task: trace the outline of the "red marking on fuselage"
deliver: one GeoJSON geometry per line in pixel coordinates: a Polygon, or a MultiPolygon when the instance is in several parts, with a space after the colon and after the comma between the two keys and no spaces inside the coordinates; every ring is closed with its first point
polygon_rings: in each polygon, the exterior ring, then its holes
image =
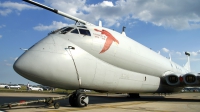
{"type": "Polygon", "coordinates": [[[108,50],[113,42],[113,41],[119,44],[119,41],[116,39],[115,38],[112,34],[105,30],[103,30],[93,29],[96,31],[101,32],[101,34],[103,34],[107,36],[106,41],[103,48],[102,49],[100,53],[103,53],[108,50]]]}
{"type": "Polygon", "coordinates": [[[180,82],[183,82],[183,77],[181,75],[179,78],[180,82]]]}

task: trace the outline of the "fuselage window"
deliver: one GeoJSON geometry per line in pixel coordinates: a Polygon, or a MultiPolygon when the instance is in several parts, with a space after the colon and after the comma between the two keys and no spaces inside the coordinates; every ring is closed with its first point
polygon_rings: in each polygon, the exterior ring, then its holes
{"type": "Polygon", "coordinates": [[[88,30],[83,29],[79,29],[80,33],[81,34],[89,36],[91,36],[90,31],[88,30]]]}
{"type": "Polygon", "coordinates": [[[78,30],[76,29],[75,29],[70,32],[72,33],[79,34],[78,30]]]}
{"type": "Polygon", "coordinates": [[[61,31],[61,34],[65,34],[74,28],[71,27],[69,27],[61,31]]]}

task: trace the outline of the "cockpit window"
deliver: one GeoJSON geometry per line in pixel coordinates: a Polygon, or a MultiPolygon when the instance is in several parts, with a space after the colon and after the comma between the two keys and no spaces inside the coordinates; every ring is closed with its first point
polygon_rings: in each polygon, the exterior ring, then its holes
{"type": "Polygon", "coordinates": [[[76,29],[75,29],[70,32],[72,33],[79,34],[78,30],[76,29]]]}
{"type": "Polygon", "coordinates": [[[58,32],[66,28],[67,27],[63,27],[63,28],[58,29],[50,32],[48,35],[57,33],[58,32]]]}
{"type": "Polygon", "coordinates": [[[74,28],[71,27],[69,27],[61,31],[61,34],[65,34],[74,28]]]}
{"type": "Polygon", "coordinates": [[[89,36],[91,36],[90,31],[88,30],[83,29],[79,29],[80,33],[81,34],[89,36]]]}

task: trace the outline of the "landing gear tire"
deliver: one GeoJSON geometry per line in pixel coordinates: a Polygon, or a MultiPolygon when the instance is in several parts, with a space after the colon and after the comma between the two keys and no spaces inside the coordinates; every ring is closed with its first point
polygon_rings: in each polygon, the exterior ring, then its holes
{"type": "Polygon", "coordinates": [[[88,105],[89,99],[87,95],[83,93],[76,93],[78,94],[75,93],[73,94],[69,97],[69,102],[72,107],[84,107],[88,105]]]}
{"type": "MultiPolygon", "coordinates": [[[[87,106],[88,102],[85,102],[85,99],[89,97],[85,94],[83,94],[79,93],[77,96],[76,102],[78,107],[83,107],[87,106]]],[[[88,98],[88,100],[89,100],[89,99],[88,98]]]]}
{"type": "Polygon", "coordinates": [[[55,102],[54,104],[54,108],[57,109],[61,106],[60,105],[59,102],[55,102]]]}

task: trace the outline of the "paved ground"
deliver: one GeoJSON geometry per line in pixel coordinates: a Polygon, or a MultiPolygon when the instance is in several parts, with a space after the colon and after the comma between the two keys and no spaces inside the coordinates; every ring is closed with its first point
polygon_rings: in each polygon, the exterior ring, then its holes
{"type": "MultiPolygon", "coordinates": [[[[68,111],[75,112],[106,112],[104,111],[111,112],[141,112],[145,111],[146,112],[199,112],[200,110],[200,93],[181,93],[179,94],[173,94],[169,96],[161,96],[149,94],[141,94],[141,98],[139,99],[131,99],[126,97],[126,95],[114,94],[110,94],[107,96],[106,94],[96,95],[89,95],[90,101],[88,106],[84,108],[73,108],[69,106],[68,100],[60,100],[60,106],[62,106],[58,109],[54,109],[54,107],[47,108],[42,104],[14,107],[11,109],[0,109],[0,111],[7,112],[45,112],[43,111],[50,112],[70,112],[68,111]]],[[[31,100],[40,99],[46,97],[53,97],[64,96],[62,95],[57,94],[53,94],[25,93],[0,93],[0,104],[14,102],[18,102],[22,100],[31,100]]]]}

